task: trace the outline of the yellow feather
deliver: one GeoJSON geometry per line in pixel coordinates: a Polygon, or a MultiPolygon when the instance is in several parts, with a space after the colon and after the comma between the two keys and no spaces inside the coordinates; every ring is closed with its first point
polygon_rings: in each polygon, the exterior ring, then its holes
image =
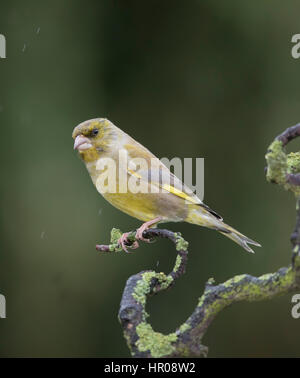
{"type": "Polygon", "coordinates": [[[179,190],[172,186],[165,184],[163,184],[162,187],[165,190],[171,193],[188,201],[194,204],[199,204],[199,200],[197,201],[193,198],[187,194],[179,190]]]}

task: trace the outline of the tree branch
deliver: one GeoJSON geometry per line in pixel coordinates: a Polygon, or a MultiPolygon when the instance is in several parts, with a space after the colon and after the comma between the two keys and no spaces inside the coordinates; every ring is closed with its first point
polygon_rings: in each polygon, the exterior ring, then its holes
{"type": "MultiPolygon", "coordinates": [[[[258,301],[265,300],[300,289],[300,152],[287,154],[284,149],[288,142],[300,135],[300,124],[289,128],[275,139],[268,149],[266,156],[267,163],[266,174],[267,180],[282,186],[286,189],[292,191],[296,197],[296,210],[297,214],[295,229],[291,236],[291,240],[293,248],[291,266],[280,268],[277,272],[267,274],[257,277],[245,274],[236,276],[216,286],[212,279],[207,282],[204,292],[190,317],[174,332],[167,335],[154,331],[147,321],[148,315],[145,309],[149,296],[172,287],[176,281],[185,271],[188,252],[188,244],[179,233],[160,229],[147,229],[142,236],[149,239],[162,237],[171,240],[175,245],[177,256],[173,270],[168,274],[152,271],[144,271],[130,277],[127,282],[122,297],[119,313],[119,319],[123,329],[124,335],[133,357],[195,357],[207,355],[208,349],[200,343],[210,324],[218,313],[231,304],[242,301],[258,301]]],[[[98,251],[112,253],[121,251],[118,240],[122,233],[118,229],[113,229],[111,235],[111,245],[96,245],[98,251]]],[[[135,242],[135,230],[129,236],[129,245],[135,242]]]]}

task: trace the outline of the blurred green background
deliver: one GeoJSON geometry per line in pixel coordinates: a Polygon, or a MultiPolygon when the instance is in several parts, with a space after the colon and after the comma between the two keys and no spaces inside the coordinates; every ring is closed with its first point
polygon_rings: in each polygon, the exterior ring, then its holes
{"type": "MultiPolygon", "coordinates": [[[[144,246],[132,254],[99,255],[95,250],[95,243],[108,243],[111,228],[115,226],[127,231],[138,226],[140,222],[112,208],[95,190],[84,166],[73,149],[72,130],[79,122],[96,117],[107,117],[160,157],[205,157],[205,203],[224,216],[224,220],[264,246],[254,255],[245,253],[241,248],[217,233],[188,224],[168,224],[169,229],[181,231],[190,244],[190,254],[187,272],[172,289],[149,300],[150,321],[156,331],[170,332],[182,323],[193,310],[208,278],[213,276],[218,283],[237,274],[246,273],[257,275],[274,271],[290,262],[290,234],[294,226],[295,206],[292,195],[266,182],[264,175],[264,155],[269,144],[278,133],[299,121],[300,60],[291,58],[291,36],[300,32],[299,16],[300,4],[296,1],[204,1],[124,1],[119,0],[1,2],[0,31],[7,39],[7,58],[0,61],[1,192],[0,291],[7,298],[7,319],[0,319],[0,352],[2,356],[35,357],[128,357],[129,353],[117,317],[122,292],[128,276],[146,269],[169,270],[174,262],[174,251],[167,240],[144,246]]],[[[291,294],[269,302],[237,304],[225,310],[215,320],[202,342],[210,348],[209,357],[300,356],[299,343],[300,321],[291,317],[291,294]]]]}

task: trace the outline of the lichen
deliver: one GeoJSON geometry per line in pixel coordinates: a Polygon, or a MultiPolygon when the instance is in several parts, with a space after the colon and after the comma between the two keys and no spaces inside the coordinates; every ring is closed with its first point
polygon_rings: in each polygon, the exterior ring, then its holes
{"type": "Polygon", "coordinates": [[[243,275],[239,275],[235,276],[227,281],[223,283],[223,286],[227,287],[231,287],[232,285],[237,283],[246,278],[248,276],[245,274],[241,274],[243,275]]]}
{"type": "Polygon", "coordinates": [[[293,261],[293,266],[296,271],[296,275],[297,273],[299,276],[298,270],[299,272],[300,266],[300,258],[299,254],[296,254],[296,255],[293,261]]]}
{"type": "Polygon", "coordinates": [[[198,303],[198,305],[196,306],[201,307],[204,303],[205,299],[205,295],[204,294],[199,298],[198,303]]]}
{"type": "Polygon", "coordinates": [[[262,299],[267,299],[268,297],[272,297],[275,290],[284,293],[285,289],[292,284],[294,275],[292,271],[277,272],[272,274],[265,274],[257,278],[245,275],[237,276],[230,280],[229,280],[222,285],[230,289],[224,292],[219,295],[225,300],[236,298],[239,300],[247,299],[249,301],[256,301],[262,299]],[[237,286],[233,284],[240,282],[244,278],[245,282],[237,286]],[[279,287],[282,290],[278,290],[279,287]],[[239,294],[237,298],[237,293],[239,294]]]}
{"type": "Polygon", "coordinates": [[[122,249],[119,245],[118,243],[114,243],[116,244],[111,244],[107,247],[109,247],[109,251],[112,252],[121,252],[122,250],[122,249]]]}
{"type": "Polygon", "coordinates": [[[210,277],[207,281],[206,285],[207,284],[208,285],[212,285],[216,282],[215,281],[214,277],[210,277]]]}
{"type": "Polygon", "coordinates": [[[138,302],[144,306],[145,306],[146,302],[146,295],[150,293],[151,285],[151,280],[155,277],[157,273],[153,271],[149,272],[146,272],[142,274],[142,279],[137,282],[133,295],[134,299],[138,302]]]}
{"type": "Polygon", "coordinates": [[[122,231],[116,228],[113,228],[111,231],[111,243],[113,244],[117,244],[118,242],[118,241],[122,235],[122,231]]]}
{"type": "Polygon", "coordinates": [[[300,197],[300,187],[296,185],[290,184],[287,180],[287,174],[300,174],[300,152],[292,152],[286,155],[282,142],[276,139],[269,147],[266,155],[267,167],[267,173],[266,177],[268,181],[282,185],[284,189],[292,191],[296,197],[300,197]]]}
{"type": "Polygon", "coordinates": [[[287,157],[288,173],[295,174],[299,173],[300,171],[300,153],[298,152],[291,152],[287,157]]]}
{"type": "Polygon", "coordinates": [[[268,273],[266,274],[265,274],[259,277],[260,280],[262,280],[266,281],[270,279],[273,275],[272,273],[268,273]]]}
{"type": "Polygon", "coordinates": [[[164,274],[163,272],[157,273],[153,271],[149,271],[151,272],[146,272],[142,274],[142,278],[138,281],[134,290],[133,296],[136,301],[140,303],[144,307],[146,303],[146,298],[149,293],[150,293],[152,280],[155,279],[158,281],[159,287],[153,289],[154,293],[160,289],[165,289],[169,287],[173,281],[173,280],[172,276],[164,274]]]}
{"type": "Polygon", "coordinates": [[[118,241],[122,235],[122,234],[121,230],[114,228],[111,231],[111,243],[108,247],[110,252],[120,252],[122,251],[122,247],[118,244],[118,241]]]}
{"type": "Polygon", "coordinates": [[[173,271],[176,272],[177,272],[182,263],[182,257],[179,255],[178,254],[176,260],[175,265],[173,271]]]}
{"type": "Polygon", "coordinates": [[[270,182],[275,182],[278,184],[284,185],[286,181],[287,163],[287,158],[283,148],[282,142],[276,139],[269,147],[267,153],[265,157],[267,161],[268,166],[267,171],[267,180],[270,182]]]}
{"type": "Polygon", "coordinates": [[[155,358],[165,357],[171,354],[175,351],[175,347],[171,344],[177,341],[177,337],[176,333],[171,333],[167,335],[164,335],[158,332],[156,332],[152,329],[151,325],[146,323],[147,322],[142,322],[136,327],[136,331],[139,338],[136,343],[137,348],[141,352],[145,352],[150,351],[151,356],[155,358]]]}
{"type": "Polygon", "coordinates": [[[174,236],[175,236],[175,240],[176,250],[179,251],[187,251],[189,243],[182,237],[180,233],[175,233],[174,236]]]}
{"type": "Polygon", "coordinates": [[[179,329],[180,333],[183,333],[191,328],[191,327],[192,326],[187,323],[183,323],[180,327],[179,329]]]}
{"type": "MultiPolygon", "coordinates": [[[[171,284],[173,281],[174,280],[172,276],[168,275],[167,276],[163,273],[158,273],[163,276],[159,277],[158,276],[158,280],[160,284],[160,289],[163,290],[167,289],[171,284]]],[[[156,291],[155,289],[154,291],[156,291]]]]}
{"type": "Polygon", "coordinates": [[[282,270],[272,274],[265,274],[257,278],[245,274],[236,276],[220,285],[208,288],[198,301],[198,308],[206,304],[205,316],[207,317],[220,311],[220,310],[233,302],[242,300],[255,301],[270,298],[274,296],[274,292],[278,292],[278,295],[283,294],[291,287],[295,279],[295,273],[290,266],[290,268],[282,270]]]}

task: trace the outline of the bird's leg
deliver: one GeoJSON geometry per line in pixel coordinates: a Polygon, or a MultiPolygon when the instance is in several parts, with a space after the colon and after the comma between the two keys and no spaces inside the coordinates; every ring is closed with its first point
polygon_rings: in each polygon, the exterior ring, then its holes
{"type": "Polygon", "coordinates": [[[157,217],[153,219],[153,220],[146,222],[139,227],[136,232],[135,238],[142,241],[147,242],[148,242],[149,244],[150,240],[143,237],[143,232],[155,224],[161,221],[162,219],[162,217],[157,217]]]}

